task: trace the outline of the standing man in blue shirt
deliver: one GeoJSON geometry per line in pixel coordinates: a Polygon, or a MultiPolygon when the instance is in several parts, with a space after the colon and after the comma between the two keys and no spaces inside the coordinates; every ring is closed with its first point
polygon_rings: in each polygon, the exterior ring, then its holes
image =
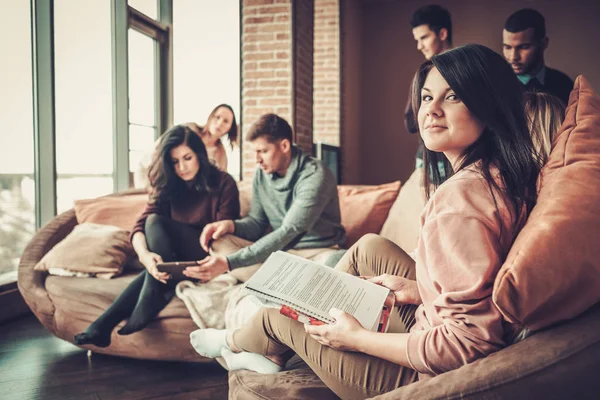
{"type": "Polygon", "coordinates": [[[527,91],[548,93],[557,97],[566,105],[574,83],[566,74],[546,66],[544,60],[544,52],[548,46],[549,40],[546,34],[545,19],[538,11],[531,9],[521,9],[510,16],[506,21],[503,33],[503,53],[505,58],[510,64],[527,91]]]}

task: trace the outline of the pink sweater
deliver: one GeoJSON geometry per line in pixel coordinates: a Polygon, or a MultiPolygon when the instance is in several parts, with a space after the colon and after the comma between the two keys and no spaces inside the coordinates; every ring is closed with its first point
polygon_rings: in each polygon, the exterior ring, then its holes
{"type": "Polygon", "coordinates": [[[416,322],[409,335],[407,350],[408,359],[413,368],[422,374],[435,375],[457,368],[506,347],[505,339],[508,332],[514,332],[514,327],[509,327],[492,300],[492,291],[495,278],[512,244],[516,230],[509,212],[510,203],[505,203],[501,194],[495,191],[496,207],[489,187],[477,167],[472,166],[461,171],[440,186],[427,204],[421,216],[421,231],[416,252],[416,273],[419,291],[423,302],[416,311],[416,322]]]}

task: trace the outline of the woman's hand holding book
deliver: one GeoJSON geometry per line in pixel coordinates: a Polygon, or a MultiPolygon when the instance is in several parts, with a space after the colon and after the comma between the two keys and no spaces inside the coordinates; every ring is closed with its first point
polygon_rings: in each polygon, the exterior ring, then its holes
{"type": "Polygon", "coordinates": [[[422,302],[418,289],[416,281],[402,277],[388,274],[384,274],[376,277],[364,277],[369,281],[385,287],[393,291],[396,299],[396,305],[412,304],[417,305],[421,304],[422,302]]]}
{"type": "Polygon", "coordinates": [[[328,314],[335,319],[335,323],[322,325],[304,325],[306,332],[314,339],[323,345],[330,347],[337,350],[348,351],[360,351],[358,344],[363,333],[369,332],[351,315],[339,309],[332,308],[328,314]]]}

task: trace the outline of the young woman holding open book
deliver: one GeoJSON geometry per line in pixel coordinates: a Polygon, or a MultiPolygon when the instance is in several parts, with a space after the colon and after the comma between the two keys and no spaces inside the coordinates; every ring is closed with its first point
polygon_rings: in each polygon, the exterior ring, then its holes
{"type": "Polygon", "coordinates": [[[339,397],[346,399],[371,397],[413,382],[422,376],[434,376],[482,358],[508,345],[515,336],[517,328],[507,323],[492,301],[492,288],[497,273],[536,200],[536,180],[541,166],[527,126],[520,84],[510,67],[501,56],[481,45],[466,45],[435,56],[420,67],[413,82],[413,105],[424,147],[424,187],[434,189],[422,214],[421,232],[414,260],[394,243],[375,235],[365,236],[346,253],[336,268],[355,275],[372,276],[371,280],[394,290],[399,310],[387,333],[370,332],[349,315],[333,308],[330,313],[336,323],[320,326],[303,325],[270,309],[261,310],[241,329],[234,331],[206,331],[196,342],[204,343],[201,353],[211,357],[222,355],[231,369],[243,368],[273,373],[281,368],[290,349],[299,354],[314,371],[339,397]],[[445,179],[438,171],[438,161],[445,166],[445,179]]]}
{"type": "Polygon", "coordinates": [[[232,177],[211,164],[201,138],[188,127],[179,125],[166,132],[161,138],[149,170],[151,189],[149,203],[132,230],[131,239],[133,247],[145,269],[124,291],[106,311],[82,333],[75,335],[74,342],[79,345],[92,344],[101,347],[109,347],[113,328],[125,318],[128,323],[117,332],[122,335],[130,334],[142,329],[168,304],[175,294],[176,280],[171,278],[170,273],[158,271],[157,264],[165,262],[202,260],[208,255],[200,246],[199,237],[205,225],[214,221],[238,218],[240,210],[238,189],[232,177]]]}

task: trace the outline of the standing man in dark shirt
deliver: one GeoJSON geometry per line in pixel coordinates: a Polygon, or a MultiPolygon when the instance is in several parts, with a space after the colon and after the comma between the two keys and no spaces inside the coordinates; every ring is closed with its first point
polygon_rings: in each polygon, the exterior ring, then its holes
{"type": "MultiPolygon", "coordinates": [[[[438,5],[428,5],[420,8],[413,13],[410,23],[415,41],[417,42],[417,48],[424,56],[427,61],[435,55],[452,48],[452,32],[451,17],[448,10],[438,5]]],[[[412,108],[412,83],[409,92],[408,101],[405,110],[405,119],[404,119],[406,130],[411,134],[418,133],[418,127],[412,108]]],[[[416,168],[422,167],[422,145],[420,145],[417,154],[416,168]]]]}
{"type": "Polygon", "coordinates": [[[521,9],[510,16],[506,21],[503,33],[503,53],[505,58],[511,65],[518,78],[525,87],[527,91],[548,93],[557,97],[567,104],[574,82],[565,74],[557,70],[547,67],[544,62],[544,52],[548,46],[549,40],[546,34],[544,17],[537,11],[532,9],[521,9]]]}

